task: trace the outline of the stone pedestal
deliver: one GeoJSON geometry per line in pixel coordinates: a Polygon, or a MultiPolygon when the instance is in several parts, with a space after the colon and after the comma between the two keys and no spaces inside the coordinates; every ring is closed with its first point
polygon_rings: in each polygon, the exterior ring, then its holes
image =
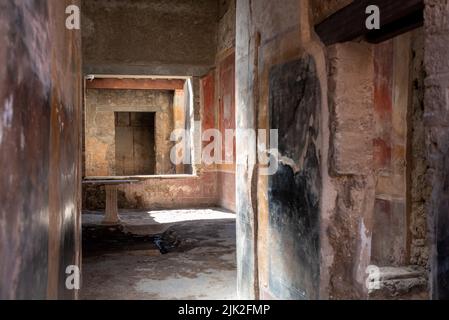
{"type": "Polygon", "coordinates": [[[106,194],[106,202],[105,217],[103,223],[104,224],[118,224],[120,221],[118,214],[117,192],[117,185],[107,185],[105,186],[106,194]]]}

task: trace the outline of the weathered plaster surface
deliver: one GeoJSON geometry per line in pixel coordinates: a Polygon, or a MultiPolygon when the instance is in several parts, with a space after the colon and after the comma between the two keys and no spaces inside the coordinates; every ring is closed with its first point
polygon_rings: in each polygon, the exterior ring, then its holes
{"type": "MultiPolygon", "coordinates": [[[[114,131],[114,111],[137,111],[156,112],[156,174],[168,176],[142,178],[139,183],[119,187],[119,207],[127,209],[166,209],[214,206],[218,204],[217,193],[217,173],[202,168],[202,165],[196,166],[196,175],[170,176],[176,169],[169,158],[173,142],[169,141],[172,130],[176,124],[174,117],[174,92],[139,90],[87,90],[86,119],[86,176],[92,176],[115,175],[114,164],[115,160],[114,131]],[[98,152],[102,150],[103,145],[105,152],[98,152]]],[[[83,207],[90,210],[103,209],[105,205],[105,195],[104,188],[99,186],[83,186],[83,207]]],[[[196,93],[194,99],[194,117],[200,120],[198,113],[199,105],[198,97],[200,93],[196,93]]],[[[199,141],[194,141],[195,149],[200,148],[199,141]]]]}
{"type": "Polygon", "coordinates": [[[426,207],[426,203],[430,198],[431,188],[426,178],[428,167],[426,152],[427,151],[425,125],[423,120],[424,114],[424,81],[425,77],[424,60],[424,31],[422,28],[412,33],[412,69],[411,73],[412,89],[412,98],[410,108],[411,112],[410,117],[410,136],[411,141],[409,146],[412,152],[410,162],[411,166],[410,181],[410,208],[411,212],[410,223],[411,236],[410,261],[411,264],[426,267],[430,266],[429,254],[428,219],[426,207]]]}
{"type": "Polygon", "coordinates": [[[331,183],[335,186],[337,193],[334,204],[328,208],[332,210],[329,218],[330,222],[324,238],[328,237],[330,246],[322,249],[329,254],[329,249],[333,257],[327,270],[329,274],[329,286],[326,294],[332,299],[350,298],[354,299],[363,297],[365,269],[369,262],[371,250],[371,229],[374,198],[373,159],[373,150],[372,146],[374,122],[373,115],[373,81],[374,77],[373,58],[373,52],[370,45],[359,43],[346,43],[332,46],[328,49],[330,68],[329,78],[330,126],[331,130],[330,151],[330,170],[332,174],[331,183]]]}
{"type": "MultiPolygon", "coordinates": [[[[237,31],[236,56],[237,128],[270,129],[269,113],[270,81],[270,71],[274,66],[305,58],[300,42],[301,30],[298,20],[299,8],[301,4],[296,1],[284,1],[280,3],[269,1],[237,1],[237,31]]],[[[300,262],[296,258],[289,264],[270,245],[270,226],[276,226],[276,220],[271,220],[270,215],[276,216],[275,211],[270,211],[268,198],[269,178],[258,174],[259,166],[255,165],[257,136],[237,136],[237,155],[238,159],[237,180],[238,244],[238,284],[239,294],[243,297],[259,296],[264,299],[289,296],[295,298],[312,297],[319,291],[312,278],[305,282],[297,281],[280,285],[282,278],[295,277],[300,262]],[[270,270],[270,255],[278,256],[278,266],[286,269],[277,273],[274,269],[270,270]]],[[[296,151],[296,144],[291,145],[285,144],[286,158],[300,154],[296,151]]],[[[307,258],[313,260],[315,244],[306,248],[307,258]]],[[[303,164],[306,157],[304,152],[296,161],[295,170],[303,164]]],[[[298,122],[299,130],[310,125],[298,122]]],[[[286,170],[292,170],[291,161],[287,161],[286,170]]],[[[321,133],[310,129],[310,136],[321,133]]],[[[287,82],[287,76],[278,80],[287,82]]],[[[291,240],[292,250],[296,244],[291,240]]],[[[278,220],[283,221],[281,212],[278,220]]],[[[289,113],[283,109],[278,111],[289,113]]],[[[309,135],[305,129],[305,137],[309,135]]],[[[268,143],[262,140],[258,143],[268,143]]],[[[295,210],[300,210],[294,204],[295,210]]],[[[313,233],[309,235],[313,238],[313,233]]]]}
{"type": "Polygon", "coordinates": [[[217,42],[218,14],[218,2],[214,0],[170,0],[166,1],[152,0],[136,0],[130,1],[108,0],[84,1],[82,22],[83,38],[84,69],[86,73],[121,74],[141,74],[152,75],[156,74],[200,76],[206,73],[214,64],[217,42]]]}
{"type": "Polygon", "coordinates": [[[216,103],[218,110],[216,128],[219,129],[222,136],[222,145],[224,149],[221,154],[223,163],[216,166],[217,172],[219,197],[221,206],[230,210],[235,211],[235,161],[236,157],[235,138],[231,141],[227,136],[230,130],[235,131],[236,126],[235,109],[235,54],[232,52],[218,62],[217,74],[218,100],[216,103]]]}
{"type": "Polygon", "coordinates": [[[115,164],[116,159],[115,152],[115,119],[114,112],[155,112],[155,132],[156,174],[171,174],[176,173],[175,167],[170,160],[170,153],[174,143],[170,141],[170,137],[175,125],[174,112],[174,91],[132,90],[104,90],[88,89],[86,92],[86,127],[85,131],[86,157],[85,176],[112,176],[116,175],[115,164]]]}
{"type": "Polygon", "coordinates": [[[218,25],[217,53],[219,54],[235,47],[236,31],[236,0],[223,0],[225,1],[220,1],[221,5],[220,12],[220,17],[218,25]]]}
{"type": "Polygon", "coordinates": [[[269,208],[269,270],[269,292],[281,299],[317,299],[319,290],[319,224],[321,189],[321,169],[319,161],[319,149],[317,145],[320,129],[320,108],[321,90],[314,61],[310,55],[271,68],[269,88],[270,128],[279,130],[279,150],[281,157],[292,159],[293,167],[280,161],[278,172],[269,178],[268,194],[269,208]]]}
{"type": "MultiPolygon", "coordinates": [[[[176,209],[204,207],[212,207],[218,205],[217,193],[216,172],[203,172],[197,176],[169,176],[145,178],[139,179],[140,182],[130,185],[120,186],[118,190],[119,194],[118,201],[119,208],[128,209],[143,209],[147,210],[168,209],[176,209]]],[[[96,187],[83,186],[83,208],[89,210],[97,210],[105,208],[105,194],[104,187],[96,187]]]]}
{"type": "Polygon", "coordinates": [[[425,50],[424,63],[427,77],[425,81],[425,94],[424,101],[425,105],[424,116],[426,128],[427,159],[429,164],[428,175],[428,182],[432,189],[429,201],[425,204],[429,217],[429,222],[432,247],[431,252],[432,274],[431,284],[434,298],[445,299],[449,298],[449,194],[448,190],[449,180],[449,97],[448,91],[449,85],[449,53],[447,49],[449,25],[449,0],[425,0],[425,50]]]}
{"type": "MultiPolygon", "coordinates": [[[[207,76],[202,79],[203,89],[204,110],[203,115],[204,130],[211,129],[218,129],[223,137],[221,146],[225,147],[228,142],[226,139],[226,130],[233,130],[236,128],[235,121],[235,50],[236,28],[236,0],[221,0],[219,4],[218,38],[217,43],[216,68],[210,72],[207,76]]],[[[217,196],[219,205],[231,211],[235,211],[236,205],[236,199],[235,164],[231,162],[236,159],[235,137],[234,141],[229,142],[229,148],[221,154],[222,158],[226,163],[214,165],[211,169],[217,171],[217,196]]],[[[208,144],[204,142],[203,146],[208,144]]]]}
{"type": "MultiPolygon", "coordinates": [[[[376,251],[391,243],[382,265],[416,264],[407,258],[424,239],[409,240],[408,227],[422,228],[423,220],[416,209],[406,211],[407,178],[414,173],[405,169],[408,149],[407,111],[411,103],[409,99],[409,80],[413,39],[410,34],[390,42],[390,54],[382,54],[384,46],[377,50],[367,43],[347,43],[325,48],[313,32],[314,25],[351,1],[287,1],[275,4],[263,1],[237,1],[237,41],[236,50],[237,72],[237,127],[242,128],[270,128],[273,120],[282,118],[281,112],[289,112],[290,127],[287,120],[278,126],[282,131],[292,127],[296,140],[289,138],[289,131],[280,134],[281,167],[278,173],[282,178],[258,176],[258,166],[253,166],[251,161],[256,155],[256,137],[237,137],[237,155],[242,165],[237,165],[237,198],[239,258],[238,265],[239,293],[244,297],[276,298],[281,297],[300,298],[317,296],[332,299],[367,298],[369,293],[366,286],[367,268],[372,261],[373,241],[376,251]],[[276,219],[276,207],[282,206],[282,201],[274,201],[285,183],[290,182],[288,192],[293,192],[297,181],[287,178],[299,174],[307,163],[307,148],[313,140],[317,156],[314,168],[321,178],[304,177],[304,181],[319,181],[319,187],[304,189],[320,199],[317,208],[318,223],[317,246],[309,246],[309,241],[302,241],[295,252],[307,251],[306,255],[296,260],[283,261],[281,250],[271,250],[278,237],[283,239],[283,250],[298,243],[294,236],[286,236],[290,227],[301,225],[276,219]],[[288,78],[288,70],[270,85],[269,78],[271,68],[306,57],[305,51],[314,62],[321,94],[319,99],[296,99],[298,105],[310,103],[316,113],[308,123],[288,110],[289,102],[300,90],[284,94],[291,87],[286,82],[280,89],[275,86],[288,78]],[[314,276],[303,277],[310,283],[279,280],[283,278],[291,280],[298,274],[298,266],[311,261],[319,265],[318,281],[314,281],[314,276]],[[268,116],[269,96],[280,95],[279,111],[268,116]],[[286,227],[276,234],[270,227],[284,223],[286,227]],[[270,271],[270,265],[274,265],[283,272],[270,271]],[[319,251],[319,257],[314,259],[314,249],[319,251]],[[382,214],[390,222],[385,225],[382,214]]],[[[425,296],[425,278],[410,279],[409,285],[419,297],[425,296]]],[[[297,203],[302,196],[294,195],[286,202],[288,208],[303,208],[297,203]]],[[[413,256],[425,258],[425,244],[413,256]]],[[[410,292],[397,290],[394,294],[405,297],[410,292]]],[[[313,220],[313,210],[309,207],[307,218],[313,220]]],[[[305,78],[300,75],[296,81],[301,82],[305,78]]],[[[283,209],[279,213],[290,212],[283,209]]]]}
{"type": "Polygon", "coordinates": [[[66,290],[64,276],[67,265],[80,265],[80,196],[81,64],[81,37],[79,31],[70,31],[65,28],[65,7],[70,4],[79,4],[79,1],[50,0],[46,1],[1,1],[0,6],[0,61],[2,65],[0,72],[0,164],[3,176],[0,182],[0,258],[0,299],[17,299],[74,298],[77,292],[66,290]]]}
{"type": "MultiPolygon", "coordinates": [[[[256,142],[254,138],[246,137],[242,137],[238,135],[236,144],[237,156],[236,181],[236,191],[237,197],[236,202],[237,224],[237,291],[240,298],[252,299],[256,297],[256,292],[255,287],[258,281],[255,276],[257,269],[255,251],[255,236],[254,223],[257,218],[257,208],[253,208],[254,194],[251,189],[251,182],[253,179],[254,166],[248,161],[251,157],[253,160],[256,153],[256,142]]],[[[251,37],[252,29],[250,17],[250,10],[251,2],[246,0],[237,0],[237,4],[236,9],[237,13],[236,36],[236,123],[237,129],[255,128],[255,117],[252,93],[253,88],[252,79],[253,81],[254,66],[250,55],[251,49],[251,37]]]]}
{"type": "Polygon", "coordinates": [[[411,56],[411,35],[408,33],[374,46],[374,116],[375,122],[374,135],[374,167],[376,179],[376,197],[374,211],[372,251],[372,263],[378,266],[403,266],[408,264],[409,249],[407,243],[409,234],[408,230],[407,193],[407,153],[412,153],[408,145],[408,109],[412,107],[409,99],[411,84],[410,76],[411,56]]]}

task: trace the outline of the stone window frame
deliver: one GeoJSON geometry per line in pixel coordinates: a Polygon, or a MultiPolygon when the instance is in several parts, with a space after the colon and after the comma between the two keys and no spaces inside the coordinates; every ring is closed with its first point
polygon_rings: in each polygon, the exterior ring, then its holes
{"type": "MultiPolygon", "coordinates": [[[[99,180],[108,179],[112,180],[117,179],[135,179],[144,181],[154,179],[174,179],[199,178],[199,173],[195,161],[198,147],[194,141],[195,132],[199,128],[195,128],[195,111],[197,107],[195,100],[197,93],[194,84],[195,76],[160,76],[150,75],[146,76],[138,75],[96,74],[84,75],[83,84],[83,108],[82,135],[82,148],[83,152],[82,161],[82,175],[84,179],[95,180],[99,180]],[[95,79],[140,79],[163,80],[185,80],[184,90],[173,89],[174,93],[173,103],[175,103],[176,95],[180,90],[183,94],[182,99],[187,106],[185,116],[189,118],[190,132],[189,146],[191,157],[191,173],[158,174],[156,169],[156,174],[152,175],[129,175],[125,176],[109,175],[87,175],[86,163],[87,164],[86,154],[87,102],[87,91],[88,89],[87,82],[95,79]]],[[[140,108],[136,111],[130,108],[114,107],[116,108],[108,108],[108,111],[114,112],[150,112],[155,113],[155,131],[160,130],[160,121],[157,121],[157,117],[162,112],[156,108],[140,108]]],[[[156,149],[159,143],[156,141],[156,149]]],[[[156,160],[156,167],[158,165],[156,160]]]]}

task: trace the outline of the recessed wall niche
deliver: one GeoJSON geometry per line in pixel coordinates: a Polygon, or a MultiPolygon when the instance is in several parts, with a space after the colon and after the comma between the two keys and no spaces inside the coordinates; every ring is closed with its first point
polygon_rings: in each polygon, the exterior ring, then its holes
{"type": "Polygon", "coordinates": [[[172,131],[179,129],[187,129],[191,127],[189,90],[186,80],[164,80],[142,79],[125,80],[108,78],[97,80],[92,84],[86,84],[85,123],[85,169],[84,176],[89,177],[123,177],[186,174],[192,174],[191,165],[177,165],[171,161],[170,154],[176,142],[171,140],[172,131]]]}

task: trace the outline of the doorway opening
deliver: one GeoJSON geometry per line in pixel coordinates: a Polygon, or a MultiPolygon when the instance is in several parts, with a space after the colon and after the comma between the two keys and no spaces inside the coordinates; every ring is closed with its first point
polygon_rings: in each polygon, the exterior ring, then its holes
{"type": "Polygon", "coordinates": [[[120,176],[149,175],[154,175],[156,163],[155,148],[155,113],[145,112],[115,112],[115,152],[116,174],[120,176]]]}

